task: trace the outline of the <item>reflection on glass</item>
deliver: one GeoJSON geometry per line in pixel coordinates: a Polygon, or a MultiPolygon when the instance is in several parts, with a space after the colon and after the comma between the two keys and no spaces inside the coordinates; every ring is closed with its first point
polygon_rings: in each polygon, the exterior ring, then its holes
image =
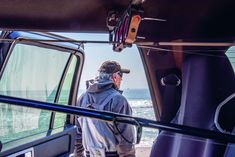
{"type": "MultiPolygon", "coordinates": [[[[69,53],[65,53],[57,50],[40,47],[36,46],[21,44],[16,44],[9,59],[2,76],[0,82],[0,94],[5,95],[38,100],[43,101],[54,102],[55,96],[56,91],[62,74],[67,61],[69,57],[69,53]]],[[[50,120],[51,112],[42,110],[16,106],[9,104],[2,103],[0,106],[0,139],[3,143],[44,131],[48,130],[50,120]]]]}

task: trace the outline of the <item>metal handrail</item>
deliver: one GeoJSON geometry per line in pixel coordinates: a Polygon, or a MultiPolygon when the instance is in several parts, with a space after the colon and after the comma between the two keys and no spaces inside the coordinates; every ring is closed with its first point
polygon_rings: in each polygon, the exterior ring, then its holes
{"type": "Polygon", "coordinates": [[[182,134],[205,138],[216,140],[223,142],[235,143],[235,135],[224,133],[198,128],[187,126],[170,123],[168,123],[157,121],[147,119],[120,114],[105,111],[101,111],[84,108],[58,104],[38,101],[34,100],[30,100],[26,99],[0,95],[0,102],[20,106],[36,108],[46,110],[71,114],[93,118],[94,118],[106,121],[125,123],[138,126],[139,124],[143,127],[145,127],[163,130],[182,134]]]}

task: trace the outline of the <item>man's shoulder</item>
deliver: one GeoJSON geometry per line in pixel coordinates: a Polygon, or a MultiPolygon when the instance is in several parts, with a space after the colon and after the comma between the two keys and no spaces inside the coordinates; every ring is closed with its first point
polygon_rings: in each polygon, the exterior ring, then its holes
{"type": "Polygon", "coordinates": [[[79,96],[78,100],[80,100],[84,99],[84,96],[85,98],[88,94],[89,93],[85,92],[83,93],[79,96]]]}
{"type": "Polygon", "coordinates": [[[116,90],[114,95],[113,98],[113,102],[115,102],[119,104],[122,103],[120,104],[124,104],[128,103],[128,102],[125,96],[123,96],[120,92],[116,90]]]}
{"type": "Polygon", "coordinates": [[[88,99],[88,92],[87,91],[83,93],[78,97],[77,101],[76,105],[77,103],[77,106],[81,106],[82,103],[83,105],[84,101],[87,101],[88,99]]]}
{"type": "Polygon", "coordinates": [[[111,89],[109,93],[109,94],[113,94],[115,98],[126,99],[121,93],[121,92],[115,89],[111,89]]]}

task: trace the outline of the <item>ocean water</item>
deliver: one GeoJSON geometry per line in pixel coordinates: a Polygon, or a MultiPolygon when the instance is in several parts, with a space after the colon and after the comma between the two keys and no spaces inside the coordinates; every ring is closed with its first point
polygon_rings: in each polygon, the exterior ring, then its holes
{"type": "MultiPolygon", "coordinates": [[[[133,112],[133,116],[138,117],[154,120],[156,120],[155,117],[151,99],[150,94],[148,89],[127,89],[123,91],[123,94],[127,99],[129,103],[132,108],[133,112]]],[[[154,141],[158,134],[158,130],[156,129],[146,128],[144,127],[143,129],[142,136],[140,144],[137,145],[137,147],[151,147],[154,141]]]]}

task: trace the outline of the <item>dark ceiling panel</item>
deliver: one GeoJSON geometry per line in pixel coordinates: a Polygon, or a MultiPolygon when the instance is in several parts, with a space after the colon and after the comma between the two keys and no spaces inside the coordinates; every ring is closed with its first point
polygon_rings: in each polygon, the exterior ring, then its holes
{"type": "Polygon", "coordinates": [[[107,31],[106,25],[105,21],[109,10],[117,8],[119,10],[124,10],[128,5],[130,1],[124,0],[109,1],[99,0],[42,0],[10,0],[2,0],[0,3],[0,28],[9,29],[14,29],[23,30],[27,29],[40,30],[63,31],[92,31],[96,32],[103,31],[107,31]]]}
{"type": "MultiPolygon", "coordinates": [[[[234,11],[235,5],[235,0],[227,0],[225,1],[219,0],[146,0],[143,5],[145,17],[158,18],[165,19],[165,22],[155,21],[142,21],[140,27],[138,35],[146,37],[146,40],[151,41],[169,41],[179,39],[183,39],[187,41],[203,40],[208,41],[230,40],[234,40],[235,34],[235,15],[234,11]]],[[[107,32],[106,19],[108,12],[113,9],[121,13],[126,9],[130,1],[126,0],[33,0],[0,0],[0,28],[4,29],[25,30],[55,31],[82,32],[107,32]]]]}
{"type": "Polygon", "coordinates": [[[145,12],[145,16],[165,19],[167,22],[151,21],[144,21],[140,31],[140,35],[145,36],[149,40],[155,39],[156,40],[174,40],[179,39],[192,40],[216,40],[221,39],[234,38],[235,32],[235,22],[231,19],[234,19],[235,15],[233,12],[233,8],[235,8],[235,1],[231,0],[227,0],[226,2],[217,0],[199,0],[195,1],[183,0],[168,1],[162,0],[158,0],[156,1],[152,0],[148,1],[144,4],[145,12]],[[149,9],[145,9],[150,5],[149,9]],[[148,31],[144,30],[148,27],[148,31]]]}

